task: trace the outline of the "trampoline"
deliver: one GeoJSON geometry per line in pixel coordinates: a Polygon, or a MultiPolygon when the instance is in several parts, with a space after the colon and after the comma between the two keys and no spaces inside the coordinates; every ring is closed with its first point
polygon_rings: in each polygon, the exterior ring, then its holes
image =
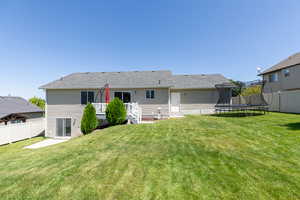
{"type": "Polygon", "coordinates": [[[268,104],[265,100],[263,95],[263,91],[265,83],[264,81],[260,81],[255,84],[256,85],[261,85],[261,92],[262,93],[248,96],[245,96],[231,97],[232,93],[232,89],[236,87],[232,84],[228,83],[215,85],[216,88],[219,94],[219,99],[216,105],[215,106],[215,111],[218,115],[220,113],[237,112],[247,114],[253,114],[254,112],[262,114],[267,114],[269,105],[268,104]]]}

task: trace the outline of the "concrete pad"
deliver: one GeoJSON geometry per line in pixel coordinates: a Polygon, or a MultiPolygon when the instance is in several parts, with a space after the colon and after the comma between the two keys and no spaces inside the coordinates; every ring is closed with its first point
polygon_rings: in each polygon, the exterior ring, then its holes
{"type": "Polygon", "coordinates": [[[70,139],[65,139],[66,138],[62,139],[47,139],[31,145],[25,147],[23,148],[30,149],[36,149],[49,146],[64,142],[68,141],[70,139]]]}
{"type": "Polygon", "coordinates": [[[141,121],[141,124],[152,124],[156,122],[152,121],[148,120],[150,121],[141,121]]]}

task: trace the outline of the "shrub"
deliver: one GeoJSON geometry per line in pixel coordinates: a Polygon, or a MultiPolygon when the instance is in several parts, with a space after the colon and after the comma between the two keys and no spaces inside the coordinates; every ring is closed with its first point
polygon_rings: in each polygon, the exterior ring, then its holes
{"type": "Polygon", "coordinates": [[[254,86],[247,88],[242,91],[241,96],[250,96],[256,94],[261,94],[261,86],[257,85],[259,86],[254,86]]]}
{"type": "Polygon", "coordinates": [[[125,122],[126,118],[126,109],[124,103],[118,98],[114,98],[108,105],[105,112],[106,112],[106,118],[109,123],[109,124],[114,125],[121,124],[125,122]]]}
{"type": "Polygon", "coordinates": [[[83,134],[87,134],[92,132],[93,130],[97,128],[98,124],[98,120],[96,115],[96,111],[93,105],[89,103],[90,104],[87,104],[84,110],[83,116],[81,122],[81,130],[83,134]]]}

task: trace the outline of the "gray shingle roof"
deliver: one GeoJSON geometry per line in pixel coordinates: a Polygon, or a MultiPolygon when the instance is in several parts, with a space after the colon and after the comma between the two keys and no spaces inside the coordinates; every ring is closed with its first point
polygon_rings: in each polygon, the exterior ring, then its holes
{"type": "Polygon", "coordinates": [[[42,89],[83,89],[102,88],[107,82],[110,88],[173,88],[177,89],[208,88],[215,88],[216,84],[228,83],[230,81],[220,74],[200,75],[172,75],[171,71],[163,70],[165,71],[140,71],[118,72],[97,72],[77,73],[71,74],[60,79],[49,83],[40,87],[42,89]]]}
{"type": "Polygon", "coordinates": [[[36,106],[30,103],[26,100],[20,97],[6,96],[0,96],[0,118],[2,118],[11,114],[22,113],[28,113],[39,112],[43,112],[43,110],[36,106]]]}
{"type": "Polygon", "coordinates": [[[220,74],[202,74],[200,75],[175,75],[173,76],[174,86],[171,88],[178,89],[191,89],[202,88],[204,89],[215,88],[215,85],[218,84],[230,83],[230,81],[220,74]]]}
{"type": "Polygon", "coordinates": [[[263,75],[269,73],[283,69],[294,65],[300,64],[300,53],[297,53],[293,55],[282,61],[268,69],[259,74],[259,75],[263,75]]]}
{"type": "Polygon", "coordinates": [[[130,71],[128,72],[95,72],[77,73],[71,74],[60,79],[49,83],[40,87],[42,89],[73,89],[90,88],[88,89],[97,88],[102,88],[107,82],[110,88],[146,88],[159,87],[163,88],[170,87],[172,83],[171,77],[172,75],[170,71],[130,71]]]}

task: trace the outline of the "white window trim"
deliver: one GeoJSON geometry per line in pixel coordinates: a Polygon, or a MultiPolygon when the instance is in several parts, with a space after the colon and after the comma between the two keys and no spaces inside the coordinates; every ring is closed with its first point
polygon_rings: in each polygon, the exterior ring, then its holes
{"type": "Polygon", "coordinates": [[[55,132],[55,137],[60,138],[67,138],[72,137],[72,131],[73,127],[72,129],[73,118],[71,117],[55,117],[55,127],[56,127],[55,132]],[[56,123],[57,123],[56,119],[71,119],[71,134],[70,132],[71,136],[57,136],[57,124],[56,123]]]}

